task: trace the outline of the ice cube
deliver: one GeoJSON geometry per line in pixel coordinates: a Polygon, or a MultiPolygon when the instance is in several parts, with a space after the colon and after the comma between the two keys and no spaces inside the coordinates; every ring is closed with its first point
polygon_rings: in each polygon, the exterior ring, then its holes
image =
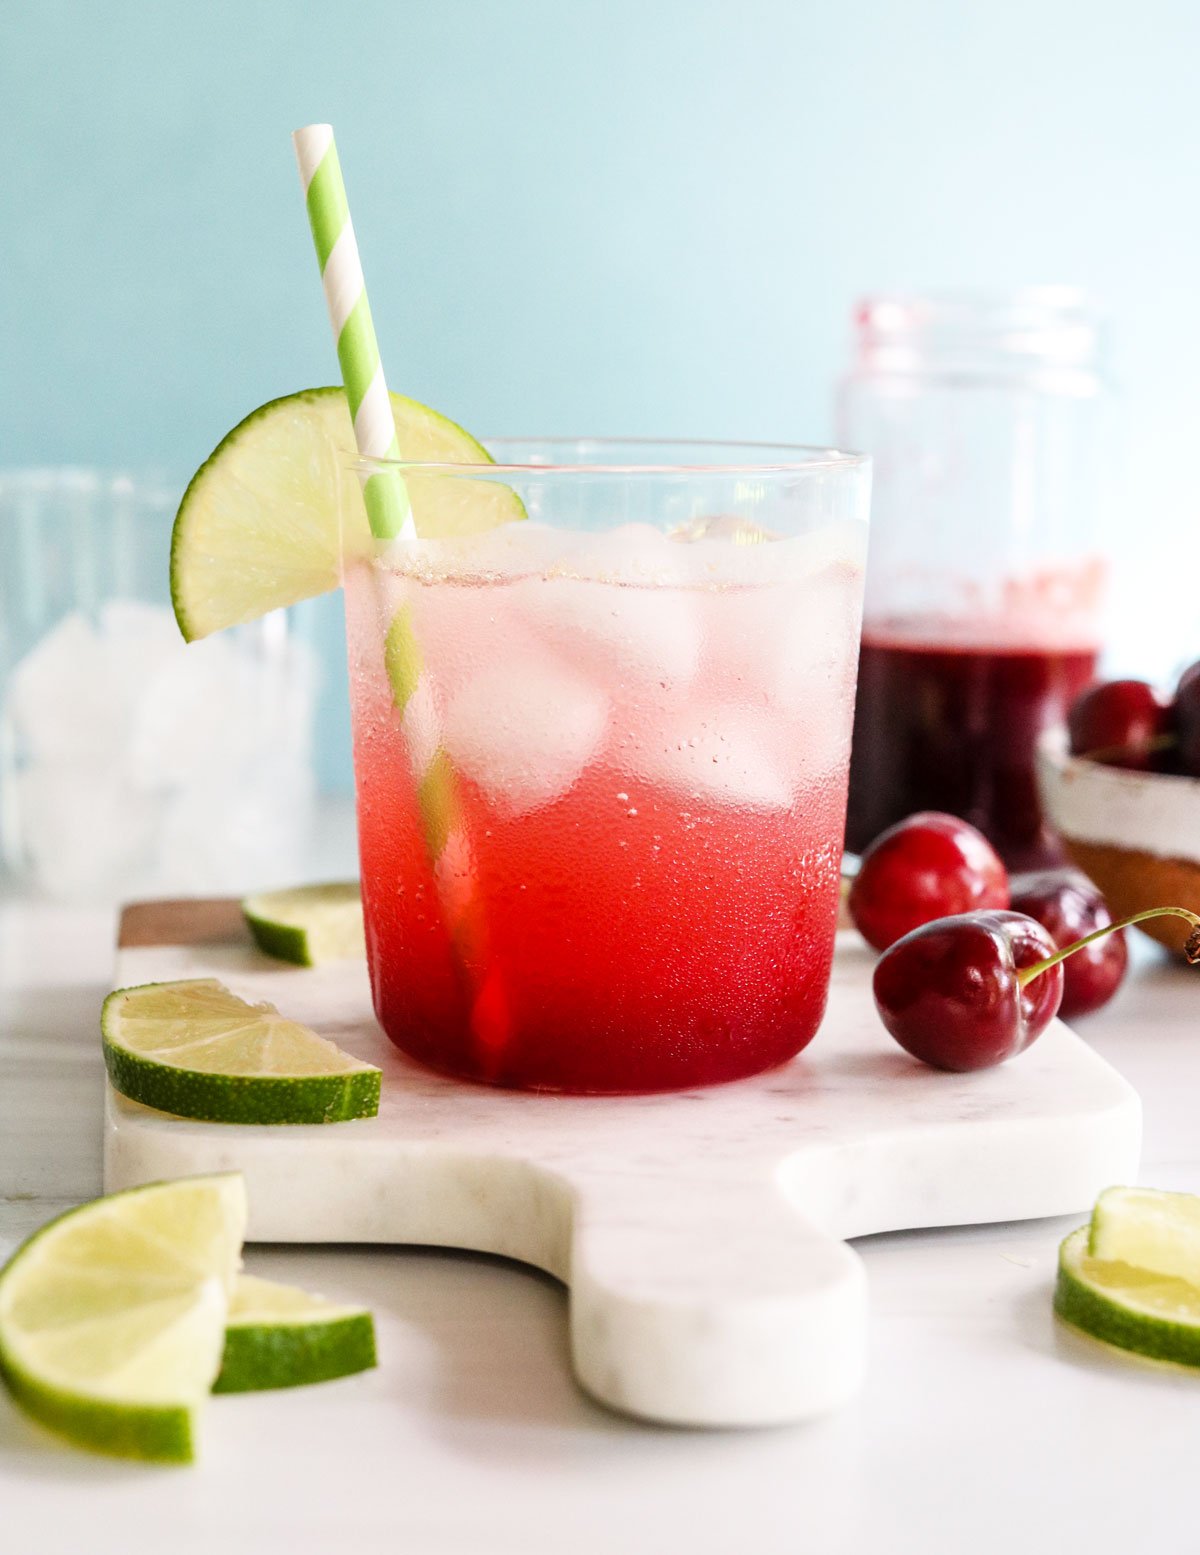
{"type": "Polygon", "coordinates": [[[687,567],[681,564],[686,555],[661,531],[645,523],[629,523],[612,528],[580,534],[577,538],[577,544],[554,570],[554,575],[614,584],[667,585],[686,581],[687,567]]]}
{"type": "Polygon", "coordinates": [[[432,685],[426,676],[419,680],[401,715],[401,725],[413,771],[419,775],[427,770],[433,759],[441,742],[441,723],[432,685]]]}
{"type": "Polygon", "coordinates": [[[149,788],[202,781],[204,769],[287,755],[303,764],[309,759],[317,674],[312,648],[287,636],[274,643],[255,637],[222,636],[185,646],[181,656],[170,655],[143,693],[136,710],[129,755],[130,769],[139,785],[149,788]]]}
{"type": "Polygon", "coordinates": [[[709,540],[715,540],[739,546],[759,545],[780,540],[781,536],[754,523],[737,514],[717,514],[696,518],[669,532],[669,538],[674,541],[689,544],[709,540]]]}
{"type": "Polygon", "coordinates": [[[802,708],[828,686],[843,691],[853,677],[860,624],[862,577],[849,566],[835,561],[795,591],[785,587],[791,606],[785,613],[776,650],[772,656],[771,691],[775,699],[786,708],[802,708]]]}
{"type": "Polygon", "coordinates": [[[157,806],[135,791],[119,770],[101,762],[67,760],[34,762],[16,774],[15,819],[25,866],[37,887],[65,899],[115,898],[137,892],[147,875],[159,813],[157,806]]]}
{"type": "Polygon", "coordinates": [[[145,678],[162,658],[181,655],[187,648],[172,611],[165,606],[126,599],[112,599],[101,608],[99,630],[108,650],[109,667],[122,678],[135,682],[145,678]]]}
{"type": "Polygon", "coordinates": [[[131,772],[140,786],[147,789],[185,783],[198,767],[213,761],[237,761],[263,738],[258,713],[254,669],[225,637],[213,637],[168,654],[145,689],[135,710],[129,755],[131,772]]]}
{"type": "Polygon", "coordinates": [[[511,654],[536,651],[510,605],[516,587],[495,583],[444,583],[411,586],[412,629],[419,647],[422,673],[429,678],[442,708],[484,667],[504,662],[511,654]]]}
{"type": "Polygon", "coordinates": [[[248,891],[301,878],[314,815],[314,780],[310,768],[285,757],[265,756],[257,762],[227,765],[222,771],[210,771],[206,781],[192,780],[167,800],[163,816],[160,845],[160,869],[164,884],[172,890],[201,892],[248,891]]]}
{"type": "Polygon", "coordinates": [[[658,731],[639,731],[626,741],[616,760],[624,772],[654,787],[667,787],[677,796],[699,804],[707,802],[759,808],[785,808],[793,801],[786,767],[774,750],[767,716],[729,702],[685,705],[658,731]]]}
{"type": "Polygon", "coordinates": [[[579,546],[583,537],[575,532],[531,521],[521,521],[502,525],[459,542],[459,565],[465,575],[510,578],[542,574],[561,566],[579,546]]]}
{"type": "Polygon", "coordinates": [[[852,671],[861,605],[861,541],[857,535],[840,532],[862,526],[831,526],[829,530],[760,548],[777,556],[776,575],[767,581],[740,581],[707,593],[704,604],[705,660],[702,672],[727,693],[756,702],[770,702],[786,713],[801,711],[831,683],[841,684],[852,671]]]}
{"type": "Polygon", "coordinates": [[[520,521],[502,525],[475,535],[412,542],[401,562],[404,571],[425,582],[435,582],[447,579],[505,579],[544,573],[560,566],[585,538],[576,532],[531,521],[520,521]]]}
{"type": "Polygon", "coordinates": [[[442,733],[443,744],[454,765],[481,788],[497,811],[512,818],[561,797],[573,785],[599,747],[608,721],[608,700],[598,686],[545,655],[517,649],[477,672],[448,702],[442,733]]]}
{"type": "Polygon", "coordinates": [[[523,580],[508,590],[516,619],[549,647],[607,686],[652,684],[678,690],[687,687],[696,671],[702,646],[697,604],[688,591],[553,578],[523,580]]]}
{"type": "Polygon", "coordinates": [[[85,616],[76,611],[60,620],[13,669],[8,686],[8,712],[18,747],[34,760],[70,760],[92,755],[98,759],[119,754],[127,737],[129,699],[123,686],[111,676],[101,640],[85,616]]]}

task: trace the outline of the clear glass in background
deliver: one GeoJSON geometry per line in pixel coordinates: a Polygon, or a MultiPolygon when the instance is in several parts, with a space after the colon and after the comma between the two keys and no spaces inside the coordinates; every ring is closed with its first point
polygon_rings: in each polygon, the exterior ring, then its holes
{"type": "Polygon", "coordinates": [[[1052,862],[1059,849],[1039,810],[1032,753],[1043,728],[1061,722],[1074,695],[1094,677],[1110,568],[1107,522],[1111,495],[1111,409],[1104,376],[1101,322],[1084,297],[1067,288],[1038,288],[998,297],[941,295],[871,298],[857,308],[857,360],[839,388],[838,437],[874,458],[873,518],[851,774],[847,845],[859,852],[883,829],[916,809],[945,809],[979,825],[1014,868],[1052,862]]]}
{"type": "Polygon", "coordinates": [[[751,445],[493,441],[494,466],[397,465],[415,499],[452,513],[478,502],[484,483],[516,495],[529,517],[462,540],[398,542],[347,562],[346,596],[360,851],[370,970],[377,1016],[395,1044],[435,1069],[493,1084],[570,1091],[647,1091],[734,1079],[789,1059],[814,1036],[825,1006],[835,932],[870,479],[867,459],[823,450],[751,445]]]}
{"type": "Polygon", "coordinates": [[[156,477],[60,468],[0,471],[0,851],[11,874],[25,888],[66,900],[108,901],[164,892],[239,892],[298,879],[310,837],[313,810],[312,731],[318,667],[312,649],[294,638],[284,612],[196,645],[182,642],[169,604],[170,529],[182,487],[156,477]]]}

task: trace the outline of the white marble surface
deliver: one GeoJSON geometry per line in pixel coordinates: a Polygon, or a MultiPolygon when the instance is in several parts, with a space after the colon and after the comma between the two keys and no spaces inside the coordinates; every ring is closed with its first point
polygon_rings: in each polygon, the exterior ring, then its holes
{"type": "Polygon", "coordinates": [[[1055,1024],[1020,1061],[972,1076],[935,1073],[897,1049],[878,1021],[868,986],[874,958],[852,932],[840,935],[828,1011],[815,1043],[794,1063],[739,1083],[650,1097],[568,1097],[522,1094],[454,1083],[410,1063],[387,1042],[373,1019],[364,961],[300,970],[264,956],[245,934],[230,942],[124,949],[116,960],[118,986],[213,976],[249,1001],[266,1000],[385,1071],[379,1117],[331,1127],[281,1128],[208,1124],[169,1117],[107,1094],[104,1184],[109,1191],[176,1176],[232,1169],[246,1174],[252,1241],[428,1244],[497,1253],[533,1264],[569,1284],[570,1349],[576,1374],[590,1393],[613,1408],[655,1421],[695,1426],[760,1425],[808,1418],[847,1403],[861,1385],[866,1347],[866,1293],[862,1265],[840,1239],[867,1233],[1084,1210],[1102,1187],[1137,1173],[1141,1109],[1132,1089],[1065,1027],[1055,1024]]]}
{"type": "MultiPolygon", "coordinates": [[[[0,1398],[0,1493],[6,1550],[127,1552],[132,1544],[186,1552],[403,1551],[427,1555],[572,1555],[818,1551],[990,1555],[1071,1543],[1099,1555],[1152,1547],[1187,1549],[1193,1517],[1192,1459],[1199,1380],[1116,1358],[1056,1326],[1049,1305],[1055,1245],[1079,1217],[875,1237],[857,1243],[873,1301],[866,1387],[850,1407],[808,1425],[739,1432],[687,1432],[636,1424],[594,1405],[570,1379],[563,1289],[517,1264],[467,1254],[393,1249],[250,1248],[250,1268],[374,1307],[384,1364],[376,1373],[286,1395],[214,1399],[206,1418],[203,1462],[191,1471],[162,1471],[92,1459],[53,1445],[0,1398]]],[[[98,1002],[111,974],[111,917],[0,902],[0,1255],[57,1208],[99,1192],[103,1081],[95,1041],[98,1002]]],[[[1144,1182],[1200,1190],[1198,976],[1147,954],[1113,1006],[1085,1027],[1090,1043],[1133,1082],[1145,1101],[1144,1182]]]]}

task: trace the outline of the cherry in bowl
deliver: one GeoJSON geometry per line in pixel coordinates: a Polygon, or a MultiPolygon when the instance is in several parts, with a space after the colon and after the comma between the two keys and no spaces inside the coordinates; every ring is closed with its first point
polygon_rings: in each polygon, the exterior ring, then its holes
{"type": "Polygon", "coordinates": [[[1180,677],[1176,688],[1174,704],[1174,723],[1178,743],[1176,757],[1179,771],[1188,776],[1200,777],[1200,660],[1188,667],[1180,677]]]}
{"type": "Polygon", "coordinates": [[[1099,683],[1082,692],[1069,709],[1067,724],[1071,753],[1125,769],[1143,771],[1152,770],[1161,751],[1173,743],[1173,709],[1147,681],[1124,679],[1099,683]]]}

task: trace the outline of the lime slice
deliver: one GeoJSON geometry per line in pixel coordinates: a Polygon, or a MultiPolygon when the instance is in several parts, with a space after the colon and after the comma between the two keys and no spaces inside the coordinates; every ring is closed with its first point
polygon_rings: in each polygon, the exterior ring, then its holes
{"type": "MultiPolygon", "coordinates": [[[[175,518],[171,563],[172,600],[181,632],[189,641],[336,588],[341,580],[343,555],[366,553],[370,535],[354,469],[354,435],[344,392],[339,386],[300,391],[261,406],[230,431],[190,481],[175,518]]],[[[417,529],[422,536],[449,537],[471,535],[526,515],[517,494],[499,481],[430,475],[405,477],[417,529]]],[[[489,464],[487,451],[455,423],[413,400],[391,395],[398,442],[407,461],[454,464],[489,464]]]]}
{"type": "Polygon", "coordinates": [[[349,1055],[308,1028],[286,1019],[270,1004],[249,1005],[213,978],[139,986],[115,991],[106,999],[100,1016],[105,1060],[112,1086],[133,1101],[180,1116],[229,1123],[316,1124],[375,1116],[379,1108],[381,1070],[349,1055]]]}
{"type": "Polygon", "coordinates": [[[16,1401],[28,1414],[80,1446],[116,1455],[166,1461],[190,1461],[194,1455],[196,1413],[216,1377],[221,1361],[228,1295],[235,1277],[246,1220],[246,1198],[241,1177],[231,1173],[133,1189],[91,1202],[50,1222],[19,1248],[0,1274],[0,1373],[16,1401]]]}
{"type": "Polygon", "coordinates": [[[313,966],[340,959],[362,959],[366,955],[360,889],[357,881],[316,885],[256,895],[242,901],[242,910],[257,945],[267,954],[296,965],[313,966]]]}
{"type": "Polygon", "coordinates": [[[1123,1262],[1097,1259],[1088,1254],[1089,1227],[1081,1227],[1061,1243],[1054,1309],[1069,1324],[1108,1344],[1152,1358],[1192,1366],[1200,1366],[1200,1289],[1184,1280],[1123,1262]]]}
{"type": "Polygon", "coordinates": [[[364,1308],[338,1305],[293,1287],[245,1275],[237,1279],[228,1313],[224,1353],[214,1392],[231,1392],[283,1388],[329,1380],[371,1368],[377,1363],[372,1315],[364,1308]]]}
{"type": "Polygon", "coordinates": [[[1200,1288],[1200,1196],[1142,1188],[1116,1187],[1101,1193],[1092,1215],[1088,1251],[1093,1258],[1128,1263],[1138,1268],[1183,1279],[1200,1288]]]}

